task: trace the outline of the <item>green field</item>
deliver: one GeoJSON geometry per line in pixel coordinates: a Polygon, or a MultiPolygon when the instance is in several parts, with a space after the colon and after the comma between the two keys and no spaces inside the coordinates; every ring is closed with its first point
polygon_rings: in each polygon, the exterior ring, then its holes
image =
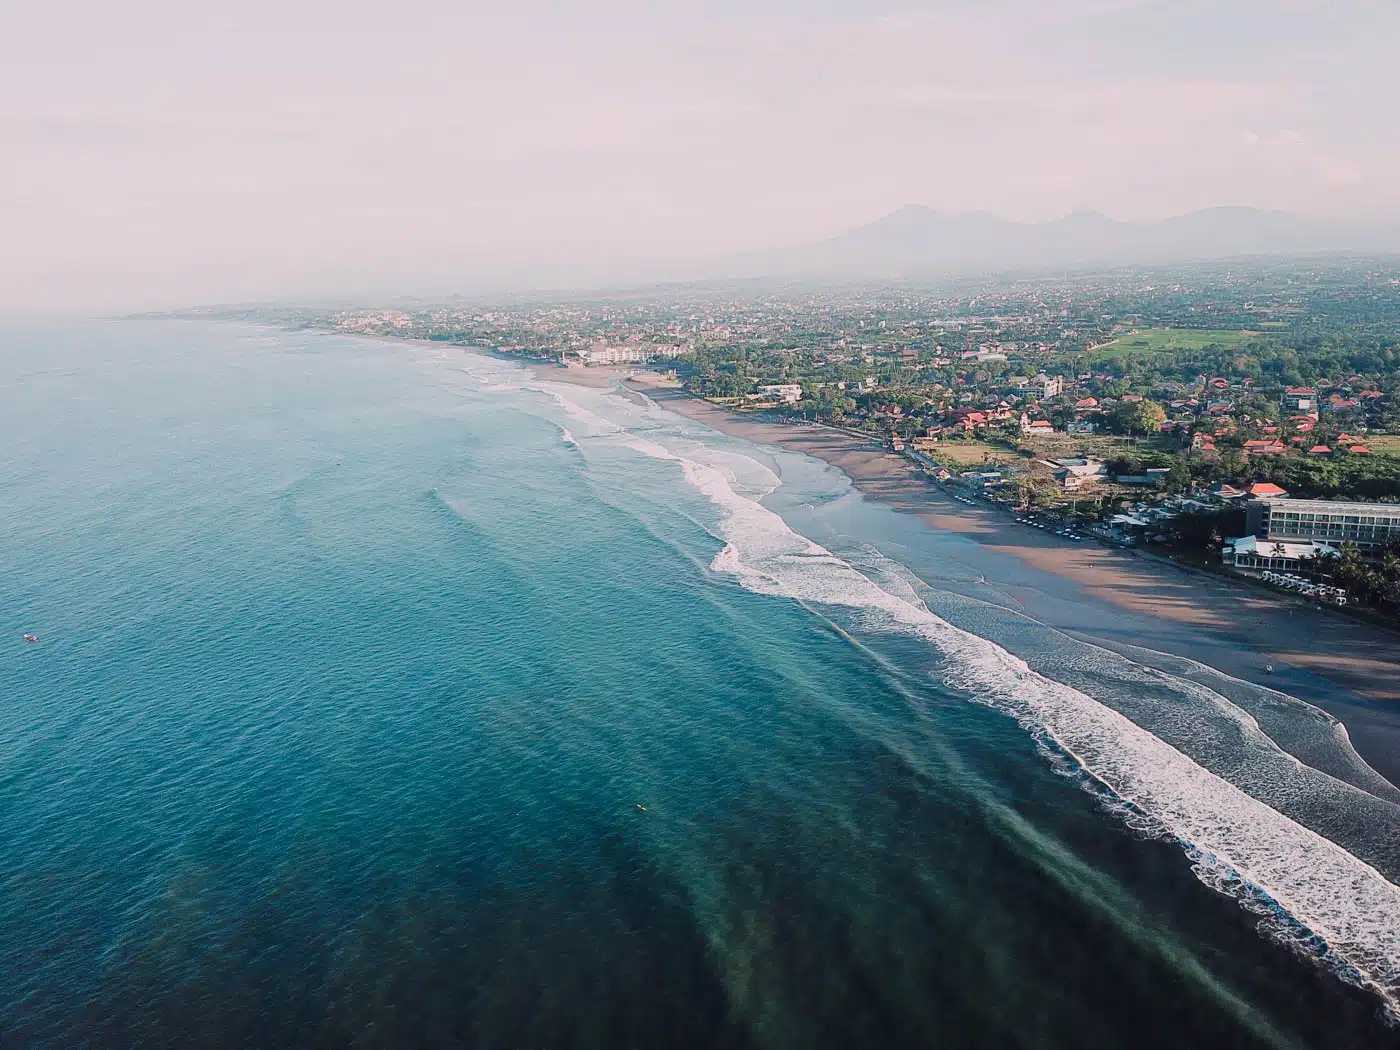
{"type": "Polygon", "coordinates": [[[1400,434],[1369,434],[1362,437],[1362,442],[1375,453],[1393,456],[1400,456],[1400,434]]]}
{"type": "Polygon", "coordinates": [[[932,457],[950,468],[964,469],[986,463],[1005,462],[1018,458],[1018,454],[1013,449],[983,441],[950,441],[925,442],[921,441],[916,444],[932,457]]]}
{"type": "Polygon", "coordinates": [[[1198,350],[1210,345],[1228,347],[1237,345],[1261,333],[1248,330],[1217,330],[1150,328],[1122,335],[1109,343],[1100,346],[1093,351],[1091,356],[1097,359],[1133,353],[1151,353],[1175,350],[1198,350]]]}

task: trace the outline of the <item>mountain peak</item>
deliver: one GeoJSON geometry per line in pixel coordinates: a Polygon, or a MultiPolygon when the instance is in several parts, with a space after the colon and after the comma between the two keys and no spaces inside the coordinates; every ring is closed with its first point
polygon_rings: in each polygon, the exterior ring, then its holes
{"type": "Polygon", "coordinates": [[[1400,228],[1333,222],[1240,206],[1210,208],[1155,222],[1123,223],[1092,209],[1081,209],[1045,224],[1008,221],[986,212],[944,213],[918,203],[908,203],[869,224],[788,255],[788,268],[807,273],[906,277],[976,271],[1029,269],[1087,265],[1150,264],[1257,254],[1289,255],[1331,251],[1400,252],[1400,228]]]}

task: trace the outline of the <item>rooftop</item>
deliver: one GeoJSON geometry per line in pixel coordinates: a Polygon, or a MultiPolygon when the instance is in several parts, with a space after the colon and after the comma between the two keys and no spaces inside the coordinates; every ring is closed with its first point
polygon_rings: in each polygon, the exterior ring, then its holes
{"type": "Polygon", "coordinates": [[[1227,546],[1231,547],[1236,555],[1252,555],[1299,560],[1317,557],[1333,557],[1339,554],[1337,549],[1327,544],[1315,541],[1296,541],[1260,540],[1255,535],[1225,540],[1227,546]]]}
{"type": "Polygon", "coordinates": [[[1282,510],[1301,512],[1311,512],[1364,514],[1394,517],[1400,520],[1400,504],[1303,499],[1282,497],[1264,497],[1261,502],[1267,502],[1274,511],[1282,510]]]}

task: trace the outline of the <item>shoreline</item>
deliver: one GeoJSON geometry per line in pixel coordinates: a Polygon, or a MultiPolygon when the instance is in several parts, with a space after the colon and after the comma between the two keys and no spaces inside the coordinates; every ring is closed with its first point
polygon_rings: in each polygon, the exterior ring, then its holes
{"type": "MultiPolygon", "coordinates": [[[[1339,719],[1361,759],[1400,788],[1400,644],[1381,628],[1310,603],[1093,540],[1077,543],[1016,523],[999,510],[983,504],[964,505],[942,491],[909,461],[866,440],[828,426],[747,418],[695,396],[641,366],[557,366],[483,348],[446,344],[515,362],[534,371],[539,380],[647,396],[671,411],[733,437],[809,455],[844,473],[859,493],[898,513],[915,516],[929,528],[968,539],[987,556],[986,577],[1026,615],[1070,637],[1118,652],[1125,646],[1140,652],[1192,660],[1227,676],[1297,697],[1339,719]]],[[[380,341],[441,348],[436,342],[381,335],[380,341]]]]}
{"type": "MultiPolygon", "coordinates": [[[[614,386],[644,394],[670,410],[731,436],[810,455],[845,473],[859,493],[899,513],[914,515],[932,529],[963,536],[987,554],[986,578],[1021,606],[1022,612],[1072,637],[1113,649],[1123,645],[1195,661],[1229,676],[1294,695],[1340,719],[1362,759],[1400,787],[1400,646],[1381,628],[1314,605],[1132,551],[1090,541],[1077,543],[1016,523],[995,507],[957,503],[904,458],[832,427],[747,418],[693,396],[651,374],[627,369],[599,369],[597,379],[581,385],[614,386]]],[[[540,377],[568,382],[575,377],[556,374],[540,377]]]]}

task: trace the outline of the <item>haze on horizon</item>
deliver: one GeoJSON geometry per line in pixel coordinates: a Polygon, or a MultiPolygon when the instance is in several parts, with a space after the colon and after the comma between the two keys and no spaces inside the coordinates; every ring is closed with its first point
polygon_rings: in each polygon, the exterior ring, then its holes
{"type": "Polygon", "coordinates": [[[1217,205],[1246,205],[1327,217],[1394,222],[1400,217],[1400,63],[1400,8],[1386,0],[1244,0],[1228,4],[1142,0],[755,0],[643,4],[638,0],[526,0],[510,8],[429,0],[294,4],[59,1],[0,12],[0,208],[7,250],[0,254],[0,311],[132,309],[251,298],[466,292],[545,283],[677,278],[700,260],[828,238],[914,201],[947,212],[981,210],[1033,222],[1092,207],[1120,219],[1148,220],[1217,205]]]}

